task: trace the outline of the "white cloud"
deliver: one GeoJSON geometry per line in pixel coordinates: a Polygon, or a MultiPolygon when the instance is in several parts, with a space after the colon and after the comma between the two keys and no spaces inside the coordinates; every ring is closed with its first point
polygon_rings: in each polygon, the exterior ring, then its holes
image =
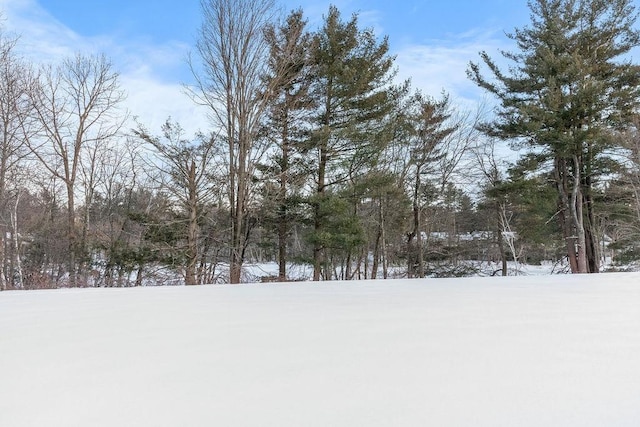
{"type": "Polygon", "coordinates": [[[473,106],[484,97],[484,92],[468,79],[466,72],[470,61],[477,62],[479,58],[479,52],[486,51],[491,55],[507,47],[504,38],[498,38],[494,32],[481,32],[473,31],[444,40],[432,40],[427,43],[405,45],[395,51],[398,70],[398,78],[403,80],[410,79],[413,87],[421,90],[425,94],[438,97],[444,90],[458,103],[467,106],[473,106]]]}
{"type": "MultiPolygon", "coordinates": [[[[61,23],[39,5],[36,0],[0,0],[0,8],[4,13],[4,27],[21,35],[20,45],[26,56],[35,62],[56,62],[77,52],[90,53],[103,52],[112,59],[115,68],[121,75],[121,82],[128,95],[126,108],[153,132],[157,132],[168,116],[181,123],[188,133],[207,129],[206,111],[195,105],[183,92],[181,78],[189,75],[185,59],[190,48],[187,44],[177,41],[160,44],[154,43],[148,38],[121,39],[114,35],[105,35],[98,37],[83,37],[61,23]]],[[[398,79],[411,79],[413,87],[421,90],[427,95],[438,96],[443,90],[449,93],[456,103],[472,108],[485,95],[465,76],[469,61],[479,60],[478,53],[485,50],[494,56],[500,48],[506,48],[508,41],[497,32],[476,30],[442,39],[418,43],[405,43],[396,48],[396,42],[391,41],[392,54],[397,55],[398,79]]],[[[383,34],[380,12],[373,10],[361,10],[359,14],[361,27],[374,27],[376,34],[383,34]]],[[[305,13],[311,17],[312,28],[321,22],[321,16],[328,12],[328,4],[316,2],[305,7],[305,13]]],[[[352,0],[339,0],[339,6],[347,9],[354,6],[352,0]]]]}
{"type": "Polygon", "coordinates": [[[286,14],[291,9],[302,7],[306,18],[309,22],[309,29],[314,30],[320,28],[324,25],[324,20],[330,10],[330,6],[336,7],[340,13],[342,21],[347,21],[351,19],[353,13],[358,14],[358,23],[361,28],[372,28],[376,34],[380,35],[384,34],[384,29],[382,25],[383,17],[381,11],[375,9],[363,8],[360,6],[360,2],[352,0],[332,0],[328,1],[322,0],[305,0],[300,3],[296,3],[290,0],[285,0],[286,5],[284,11],[286,14]]]}
{"type": "Polygon", "coordinates": [[[192,134],[200,130],[205,131],[207,126],[206,113],[203,108],[198,106],[185,94],[181,85],[164,83],[147,77],[144,74],[140,76],[123,74],[121,78],[122,86],[128,92],[127,105],[132,115],[138,119],[152,134],[160,134],[160,127],[170,116],[174,121],[178,121],[187,134],[192,134]]]}
{"type": "MultiPolygon", "coordinates": [[[[474,109],[478,102],[482,102],[487,95],[467,78],[466,71],[470,61],[479,61],[479,52],[486,51],[501,65],[499,49],[508,49],[510,41],[500,32],[495,29],[471,29],[463,33],[450,35],[445,39],[433,39],[418,43],[409,38],[401,39],[389,38],[391,53],[396,55],[396,65],[398,69],[398,81],[411,80],[413,88],[419,89],[425,94],[437,97],[444,91],[450,94],[453,101],[466,108],[474,109]]],[[[322,25],[323,17],[329,11],[329,4],[335,4],[342,13],[342,20],[348,20],[353,10],[358,13],[360,28],[373,28],[375,34],[381,36],[388,33],[384,26],[383,11],[359,6],[365,3],[352,0],[335,0],[331,2],[319,1],[303,1],[305,14],[310,19],[310,29],[316,29],[322,25]]],[[[417,13],[423,5],[420,1],[405,5],[417,13]]]]}
{"type": "Polygon", "coordinates": [[[90,46],[95,45],[95,41],[84,40],[71,30],[55,19],[34,0],[0,0],[0,8],[3,12],[5,20],[3,23],[5,28],[9,31],[19,35],[21,49],[26,56],[36,62],[40,63],[53,61],[72,54],[77,51],[83,51],[90,46]]]}
{"type": "Polygon", "coordinates": [[[89,54],[104,53],[112,60],[115,71],[120,73],[122,87],[127,93],[126,108],[144,124],[153,133],[159,132],[161,124],[170,116],[181,124],[189,134],[207,128],[206,113],[196,106],[183,92],[181,79],[187,69],[185,59],[189,48],[186,44],[176,41],[160,44],[153,44],[149,39],[139,38],[122,40],[110,35],[105,35],[98,37],[84,37],[76,33],[61,23],[45,10],[34,0],[0,0],[0,9],[3,13],[5,29],[20,36],[19,47],[24,56],[37,64],[55,63],[78,52],[89,54]]]}

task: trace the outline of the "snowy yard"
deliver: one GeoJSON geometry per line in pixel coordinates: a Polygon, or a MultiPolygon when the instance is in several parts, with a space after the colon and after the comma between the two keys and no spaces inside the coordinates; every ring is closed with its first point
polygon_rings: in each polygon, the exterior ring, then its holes
{"type": "Polygon", "coordinates": [[[392,281],[118,289],[82,289],[0,293],[0,425],[4,427],[203,426],[640,426],[640,273],[587,275],[392,281]]]}

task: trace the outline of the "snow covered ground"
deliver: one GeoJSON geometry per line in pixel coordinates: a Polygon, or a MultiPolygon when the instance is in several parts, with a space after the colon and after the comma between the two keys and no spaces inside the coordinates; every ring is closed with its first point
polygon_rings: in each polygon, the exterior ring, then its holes
{"type": "Polygon", "coordinates": [[[640,426],[640,273],[580,276],[536,276],[508,278],[439,279],[336,283],[310,283],[121,289],[82,289],[0,293],[0,426],[98,427],[107,426],[640,426]]]}

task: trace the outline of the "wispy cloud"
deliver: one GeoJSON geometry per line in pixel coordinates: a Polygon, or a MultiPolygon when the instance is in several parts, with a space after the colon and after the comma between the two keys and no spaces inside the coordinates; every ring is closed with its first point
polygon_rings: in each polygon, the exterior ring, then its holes
{"type": "Polygon", "coordinates": [[[49,62],[61,57],[65,57],[77,50],[82,50],[89,45],[88,41],[82,40],[79,36],[56,20],[43,9],[39,5],[35,0],[0,0],[0,9],[4,16],[3,28],[20,36],[20,47],[23,54],[33,61],[42,63],[49,62]]]}
{"type": "MultiPolygon", "coordinates": [[[[160,44],[144,37],[124,38],[116,33],[102,35],[98,37],[83,37],[65,26],[41,7],[36,0],[0,0],[0,9],[4,16],[4,28],[21,35],[20,45],[25,55],[34,62],[45,63],[56,62],[77,52],[90,53],[104,53],[111,58],[117,71],[121,73],[121,82],[128,95],[126,108],[153,132],[158,131],[161,124],[170,116],[190,133],[207,128],[206,111],[194,104],[184,93],[182,86],[183,80],[190,77],[185,59],[190,47],[185,42],[173,41],[160,44]]],[[[488,30],[472,30],[461,34],[451,34],[445,39],[430,40],[418,43],[414,41],[390,40],[392,52],[397,58],[398,80],[411,79],[413,87],[419,89],[428,95],[437,96],[443,91],[448,92],[456,103],[472,108],[485,95],[465,76],[469,61],[477,61],[479,52],[484,50],[497,55],[498,50],[507,48],[508,41],[501,32],[488,30]]],[[[385,34],[381,12],[374,9],[358,10],[360,26],[373,28],[376,34],[385,34]]],[[[310,20],[310,28],[314,29],[322,24],[322,16],[328,12],[330,2],[307,2],[305,13],[310,20]]],[[[335,0],[334,4],[347,11],[357,8],[357,2],[350,0],[335,0]]],[[[348,12],[344,12],[343,20],[349,18],[348,12]]]]}
{"type": "Polygon", "coordinates": [[[190,46],[178,41],[173,41],[162,44],[154,43],[145,38],[123,39],[115,35],[106,34],[99,37],[83,37],[65,26],[40,6],[36,0],[0,0],[0,9],[4,16],[3,26],[7,30],[20,36],[19,48],[25,57],[37,64],[55,63],[78,52],[89,54],[104,53],[110,58],[116,71],[120,73],[122,87],[127,93],[126,107],[134,117],[147,126],[151,132],[159,132],[160,126],[169,116],[180,122],[184,129],[191,133],[207,128],[206,113],[196,106],[184,93],[181,80],[186,73],[187,67],[185,59],[190,46]]]}
{"type": "Polygon", "coordinates": [[[470,61],[477,62],[479,58],[479,52],[486,51],[491,54],[497,54],[499,50],[507,48],[507,41],[494,31],[472,31],[443,40],[431,40],[425,43],[405,45],[395,51],[398,70],[398,79],[410,79],[413,87],[419,89],[425,94],[438,97],[443,91],[449,94],[455,101],[468,107],[474,105],[484,97],[484,92],[468,79],[466,72],[469,66],[470,61]]]}
{"type": "MultiPolygon", "coordinates": [[[[395,63],[398,69],[397,77],[400,82],[410,78],[413,88],[421,90],[424,94],[437,97],[444,91],[450,95],[453,101],[465,108],[474,109],[478,102],[483,102],[487,95],[467,78],[466,71],[470,61],[479,61],[479,52],[486,51],[500,63],[499,49],[509,49],[510,43],[500,28],[472,28],[460,33],[447,33],[443,38],[417,41],[417,37],[390,38],[389,41],[392,54],[396,56],[395,63]]],[[[336,5],[342,13],[342,20],[348,20],[352,12],[358,13],[360,28],[372,28],[379,37],[388,33],[385,23],[385,16],[383,11],[367,5],[367,2],[356,0],[314,1],[307,0],[303,1],[305,14],[309,20],[310,28],[315,29],[321,27],[323,18],[328,13],[330,3],[336,5]]],[[[424,2],[413,2],[401,6],[411,8],[413,14],[418,13],[425,8],[424,2]]]]}
{"type": "Polygon", "coordinates": [[[303,4],[304,13],[309,22],[309,28],[313,30],[320,28],[324,23],[324,19],[328,14],[330,6],[334,6],[340,11],[342,21],[348,21],[353,13],[357,14],[360,28],[370,28],[374,30],[375,34],[382,35],[386,33],[382,23],[384,21],[382,12],[379,10],[361,6],[358,1],[350,0],[334,0],[328,1],[306,0],[303,4]]]}

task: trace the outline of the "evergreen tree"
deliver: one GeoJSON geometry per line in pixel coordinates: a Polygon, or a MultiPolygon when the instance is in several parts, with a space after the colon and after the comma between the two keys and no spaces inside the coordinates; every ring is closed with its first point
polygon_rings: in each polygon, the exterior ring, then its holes
{"type": "Polygon", "coordinates": [[[286,267],[287,263],[287,245],[289,234],[295,223],[300,221],[301,196],[306,170],[304,159],[301,155],[301,145],[307,133],[305,127],[308,122],[308,116],[314,104],[309,92],[310,84],[310,60],[311,36],[305,29],[306,24],[301,9],[291,12],[281,27],[269,26],[266,31],[266,38],[270,48],[269,73],[265,78],[267,87],[273,87],[273,100],[268,111],[265,133],[273,150],[266,164],[259,166],[262,172],[264,208],[263,221],[277,236],[279,280],[283,281],[287,279],[286,267]]]}
{"type": "Polygon", "coordinates": [[[425,276],[423,241],[423,220],[425,181],[424,176],[434,169],[436,162],[445,155],[443,141],[456,130],[456,126],[450,126],[447,122],[451,116],[449,99],[446,95],[440,100],[435,100],[416,93],[409,102],[406,118],[406,124],[408,128],[406,144],[409,150],[409,158],[407,178],[411,194],[413,213],[413,219],[411,229],[407,235],[407,247],[408,273],[411,278],[414,274],[421,278],[425,276]]]}
{"type": "MultiPolygon", "coordinates": [[[[311,238],[313,245],[314,280],[320,280],[322,267],[328,260],[327,251],[331,242],[343,240],[333,235],[343,229],[330,227],[332,220],[328,213],[333,212],[335,207],[342,206],[340,187],[348,183],[353,183],[376,162],[382,150],[391,138],[388,129],[388,117],[395,103],[395,94],[391,82],[393,75],[393,57],[389,55],[388,39],[378,41],[371,30],[359,28],[356,14],[347,22],[342,21],[338,9],[332,6],[320,31],[315,35],[312,56],[314,82],[310,90],[318,106],[311,123],[312,128],[308,151],[314,157],[315,193],[311,200],[314,231],[311,238]]],[[[344,241],[351,240],[347,235],[344,241]]]]}
{"type": "Polygon", "coordinates": [[[496,119],[482,127],[487,134],[505,139],[515,139],[541,156],[535,170],[551,170],[558,199],[558,218],[561,224],[572,272],[598,272],[597,239],[594,223],[593,188],[603,172],[602,163],[608,150],[617,143],[608,136],[609,129],[624,126],[630,114],[638,105],[640,68],[621,58],[639,44],[639,33],[635,26],[637,15],[631,0],[530,0],[531,24],[510,34],[519,51],[502,53],[515,64],[504,73],[485,51],[481,53],[482,62],[490,69],[491,79],[483,77],[479,64],[471,63],[468,73],[472,80],[498,98],[500,105],[496,119]]]}
{"type": "Polygon", "coordinates": [[[212,169],[215,152],[214,138],[198,135],[195,141],[185,139],[184,132],[178,123],[167,120],[162,127],[162,137],[151,136],[140,124],[138,129],[134,131],[135,135],[152,148],[156,157],[155,164],[160,172],[159,177],[160,190],[166,192],[172,199],[177,201],[177,210],[182,218],[176,218],[184,236],[184,246],[180,248],[185,281],[185,285],[194,285],[203,283],[198,274],[197,264],[202,257],[202,249],[200,224],[207,215],[207,210],[217,195],[217,187],[211,183],[212,169]]]}

